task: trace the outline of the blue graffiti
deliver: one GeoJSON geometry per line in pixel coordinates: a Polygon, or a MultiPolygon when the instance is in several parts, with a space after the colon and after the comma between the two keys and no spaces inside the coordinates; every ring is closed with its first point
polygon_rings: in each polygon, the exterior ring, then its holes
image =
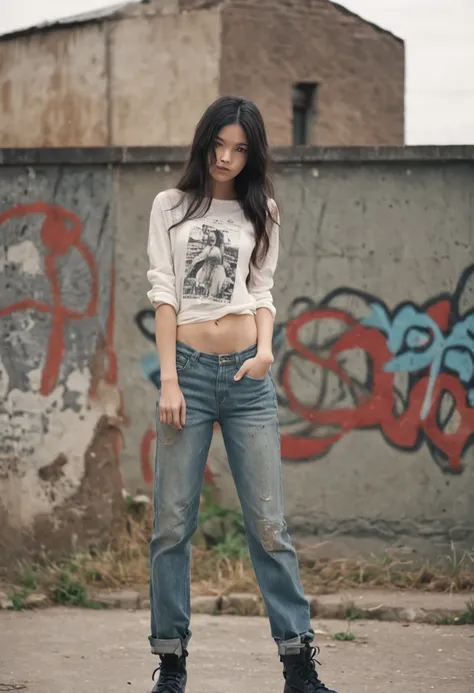
{"type": "Polygon", "coordinates": [[[158,356],[156,351],[145,354],[141,359],[140,357],[140,367],[142,372],[146,379],[156,386],[158,390],[160,386],[160,366],[158,356]]]}
{"type": "Polygon", "coordinates": [[[453,325],[449,333],[445,334],[431,317],[421,310],[412,305],[404,305],[397,309],[392,316],[382,303],[371,303],[372,313],[361,322],[366,326],[376,328],[387,336],[387,345],[394,357],[384,365],[385,372],[396,372],[417,373],[428,368],[430,372],[428,385],[421,411],[421,418],[426,420],[431,408],[434,389],[439,375],[445,369],[457,374],[466,389],[467,399],[470,406],[474,406],[474,311],[453,325]]]}

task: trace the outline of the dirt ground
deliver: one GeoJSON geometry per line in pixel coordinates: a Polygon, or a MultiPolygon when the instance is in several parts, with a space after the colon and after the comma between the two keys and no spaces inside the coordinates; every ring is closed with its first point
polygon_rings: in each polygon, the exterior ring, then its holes
{"type": "MultiPolygon", "coordinates": [[[[23,690],[27,693],[115,693],[122,691],[149,693],[152,687],[151,674],[158,659],[149,654],[147,639],[148,631],[148,615],[146,611],[94,611],[57,608],[33,612],[0,612],[0,692],[23,690]]],[[[334,641],[333,634],[347,630],[347,623],[340,621],[314,622],[320,647],[321,679],[341,693],[474,693],[474,626],[435,626],[367,621],[354,621],[350,630],[357,638],[352,642],[334,641]]],[[[190,648],[188,693],[262,693],[283,690],[281,670],[266,619],[253,617],[202,616],[193,618],[193,637],[190,648]]]]}

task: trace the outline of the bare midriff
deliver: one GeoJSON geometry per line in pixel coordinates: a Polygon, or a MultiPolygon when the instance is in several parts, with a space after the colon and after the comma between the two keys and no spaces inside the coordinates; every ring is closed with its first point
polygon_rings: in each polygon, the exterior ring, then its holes
{"type": "Polygon", "coordinates": [[[221,355],[245,350],[257,343],[257,327],[254,315],[226,315],[222,319],[181,325],[177,329],[177,340],[200,352],[221,355]]]}

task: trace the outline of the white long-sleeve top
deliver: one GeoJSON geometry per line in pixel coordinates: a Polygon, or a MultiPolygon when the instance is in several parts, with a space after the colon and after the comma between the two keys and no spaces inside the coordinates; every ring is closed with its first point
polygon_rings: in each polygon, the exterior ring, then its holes
{"type": "MultiPolygon", "coordinates": [[[[169,230],[173,224],[182,220],[187,208],[186,198],[176,207],[183,196],[180,191],[172,189],[159,193],[155,199],[151,210],[148,244],[149,269],[147,276],[152,288],[146,295],[155,308],[163,304],[170,304],[176,311],[178,325],[219,319],[228,314],[254,314],[258,308],[267,307],[275,317],[272,290],[278,257],[279,237],[278,223],[272,224],[269,231],[270,245],[267,256],[257,269],[250,261],[255,245],[255,234],[253,226],[246,218],[238,201],[230,200],[213,200],[206,216],[187,221],[169,230]]],[[[269,209],[277,210],[275,203],[269,199],[269,209]]]]}

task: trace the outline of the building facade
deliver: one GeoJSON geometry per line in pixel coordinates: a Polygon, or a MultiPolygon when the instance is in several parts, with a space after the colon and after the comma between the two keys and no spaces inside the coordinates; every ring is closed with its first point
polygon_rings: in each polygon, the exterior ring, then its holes
{"type": "Polygon", "coordinates": [[[404,142],[404,46],[401,40],[327,0],[147,0],[0,37],[0,147],[143,146],[188,146],[196,123],[206,106],[220,94],[235,93],[255,100],[264,112],[272,146],[303,144],[330,146],[396,145],[404,142]]]}

